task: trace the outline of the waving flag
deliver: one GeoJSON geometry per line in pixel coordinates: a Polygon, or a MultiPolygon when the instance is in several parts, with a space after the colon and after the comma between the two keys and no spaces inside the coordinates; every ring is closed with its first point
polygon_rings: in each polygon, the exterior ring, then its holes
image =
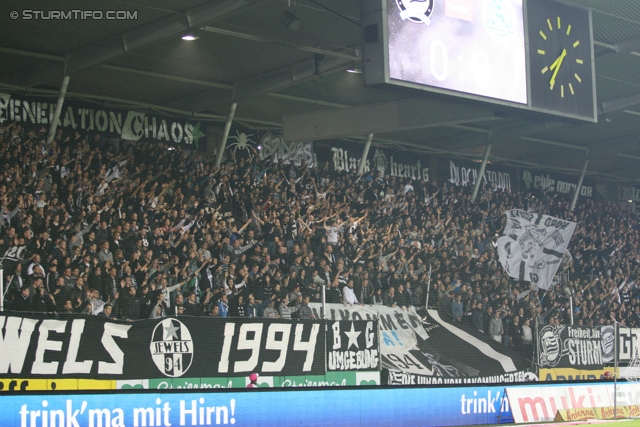
{"type": "Polygon", "coordinates": [[[557,270],[560,265],[576,226],[575,222],[567,221],[547,215],[532,213],[520,210],[511,210],[506,212],[507,222],[503,235],[498,240],[498,250],[499,260],[510,277],[523,281],[529,281],[538,288],[548,289],[557,270]]]}

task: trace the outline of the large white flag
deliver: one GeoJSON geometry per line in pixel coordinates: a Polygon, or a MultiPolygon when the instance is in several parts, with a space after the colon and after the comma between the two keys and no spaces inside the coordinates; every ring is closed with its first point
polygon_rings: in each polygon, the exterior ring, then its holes
{"type": "Polygon", "coordinates": [[[562,261],[563,256],[575,229],[576,223],[546,215],[527,212],[520,210],[511,210],[506,212],[507,222],[503,235],[498,240],[498,253],[500,262],[510,277],[523,281],[529,281],[540,289],[548,289],[556,272],[562,261]]]}

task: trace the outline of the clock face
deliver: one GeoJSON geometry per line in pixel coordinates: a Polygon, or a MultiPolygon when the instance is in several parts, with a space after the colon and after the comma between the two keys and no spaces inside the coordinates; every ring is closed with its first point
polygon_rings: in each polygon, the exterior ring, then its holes
{"type": "Polygon", "coordinates": [[[534,108],[594,120],[595,112],[591,39],[591,21],[589,11],[548,0],[528,1],[528,21],[531,94],[531,103],[534,108]]]}

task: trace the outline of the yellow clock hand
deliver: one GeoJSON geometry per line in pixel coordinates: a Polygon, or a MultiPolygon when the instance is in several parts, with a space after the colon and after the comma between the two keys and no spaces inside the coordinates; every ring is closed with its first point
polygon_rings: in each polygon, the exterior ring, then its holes
{"type": "Polygon", "coordinates": [[[552,91],[553,89],[555,84],[555,80],[558,73],[560,69],[565,56],[567,52],[565,48],[561,54],[551,66],[550,68],[551,70],[555,69],[555,70],[550,81],[550,87],[552,91]]]}
{"type": "Polygon", "coordinates": [[[557,65],[560,60],[560,59],[562,56],[562,54],[558,56],[554,62],[550,65],[550,69],[553,70],[557,65]]]}

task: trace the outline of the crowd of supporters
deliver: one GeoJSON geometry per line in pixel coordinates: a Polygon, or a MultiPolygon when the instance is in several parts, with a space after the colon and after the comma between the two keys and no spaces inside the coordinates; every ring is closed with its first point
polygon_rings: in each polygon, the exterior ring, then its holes
{"type": "Polygon", "coordinates": [[[476,202],[471,202],[471,187],[455,187],[449,183],[392,177],[376,169],[358,177],[355,170],[334,172],[328,164],[296,166],[261,158],[253,147],[230,150],[221,167],[215,167],[215,156],[158,144],[101,138],[99,133],[59,132],[49,145],[43,130],[26,130],[18,124],[5,124],[0,130],[0,257],[5,276],[6,308],[16,312],[83,313],[130,320],[178,315],[313,318],[308,303],[319,302],[325,285],[327,303],[374,304],[410,309],[416,306],[437,305],[456,322],[465,322],[506,345],[520,346],[532,339],[531,329],[535,323],[570,323],[599,326],[614,321],[640,327],[638,227],[631,208],[582,197],[573,213],[564,197],[543,193],[512,193],[483,184],[476,202]],[[546,293],[507,277],[497,258],[495,241],[505,222],[504,212],[513,208],[548,214],[578,222],[570,247],[572,259],[561,267],[555,283],[546,293]]]}

